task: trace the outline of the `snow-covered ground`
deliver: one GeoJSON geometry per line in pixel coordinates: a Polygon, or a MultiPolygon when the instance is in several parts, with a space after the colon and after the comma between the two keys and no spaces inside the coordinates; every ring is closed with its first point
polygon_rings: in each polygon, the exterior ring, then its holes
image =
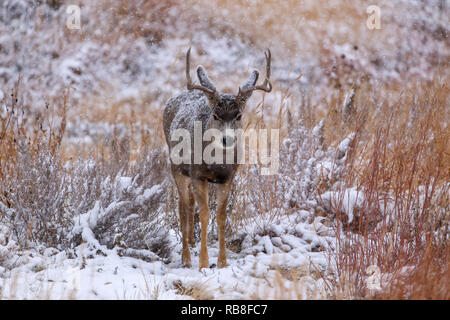
{"type": "Polygon", "coordinates": [[[192,268],[181,267],[181,243],[173,231],[170,235],[171,247],[173,248],[171,262],[151,261],[123,256],[119,249],[109,249],[100,245],[101,254],[97,253],[86,243],[77,247],[74,252],[77,257],[70,257],[66,252],[44,247],[39,250],[17,251],[12,241],[6,246],[0,246],[1,268],[0,294],[4,298],[31,299],[199,299],[247,299],[252,297],[263,298],[305,299],[326,297],[325,286],[320,276],[320,272],[325,270],[328,263],[323,251],[332,240],[332,231],[317,218],[311,223],[299,221],[311,219],[311,212],[301,211],[274,223],[270,235],[251,237],[252,231],[246,232],[247,236],[243,240],[239,254],[227,249],[229,266],[219,269],[213,266],[217,261],[218,250],[215,244],[209,248],[210,263],[213,268],[198,270],[199,244],[191,250],[193,262],[192,268]]]}

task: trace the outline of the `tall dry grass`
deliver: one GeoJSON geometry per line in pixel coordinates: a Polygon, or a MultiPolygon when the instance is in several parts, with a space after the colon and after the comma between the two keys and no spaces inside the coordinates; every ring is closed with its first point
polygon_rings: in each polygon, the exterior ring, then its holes
{"type": "Polygon", "coordinates": [[[72,105],[68,103],[70,91],[66,90],[58,100],[52,100],[38,113],[34,113],[25,107],[21,93],[24,89],[19,80],[1,102],[0,119],[0,222],[7,232],[5,246],[10,241],[15,241],[22,250],[43,245],[49,247],[70,251],[82,242],[81,230],[74,229],[80,220],[79,216],[88,212],[94,208],[100,208],[103,221],[92,230],[97,240],[108,247],[119,246],[121,254],[141,257],[145,259],[157,259],[154,253],[167,257],[171,256],[168,245],[167,233],[152,236],[152,232],[160,233],[165,223],[176,219],[172,214],[162,214],[167,209],[170,213],[174,210],[173,194],[166,178],[168,170],[165,152],[158,148],[150,149],[148,145],[142,146],[138,155],[132,159],[131,131],[119,135],[116,129],[109,135],[98,139],[98,147],[91,148],[86,154],[77,153],[72,157],[68,157],[68,152],[63,142],[67,132],[67,114],[72,105]],[[126,228],[117,228],[117,224],[125,223],[126,228]],[[129,184],[124,190],[124,182],[129,184]]]}
{"type": "Polygon", "coordinates": [[[383,88],[379,95],[374,95],[373,90],[363,89],[356,93],[353,121],[349,124],[356,133],[351,154],[338,192],[338,196],[329,213],[335,215],[337,240],[335,251],[330,251],[331,262],[336,266],[334,284],[336,298],[373,297],[387,299],[449,299],[449,230],[450,132],[448,128],[449,110],[449,97],[448,78],[437,78],[427,83],[416,83],[407,88],[383,88]],[[363,198],[354,211],[355,218],[350,223],[346,211],[346,192],[354,186],[363,198]],[[381,270],[381,291],[374,292],[367,289],[368,268],[373,264],[381,270]]]}
{"type": "MultiPolygon", "coordinates": [[[[316,214],[327,215],[336,236],[336,242],[330,243],[326,250],[330,268],[324,271],[317,270],[324,284],[317,289],[320,295],[310,295],[314,299],[449,299],[450,286],[450,241],[449,237],[450,209],[449,193],[450,169],[450,132],[448,122],[450,111],[448,77],[437,77],[428,82],[414,82],[409,85],[380,86],[376,87],[366,83],[354,88],[352,98],[340,89],[330,101],[326,115],[323,141],[326,146],[335,146],[351,133],[354,133],[338,180],[333,183],[322,181],[315,191],[322,206],[315,208],[316,214]],[[353,221],[349,219],[347,198],[349,190],[356,190],[362,201],[355,201],[353,221]],[[371,276],[379,277],[381,289],[372,289],[368,282],[371,276]],[[327,204],[320,196],[331,189],[335,196],[334,200],[327,204]]],[[[258,296],[289,299],[304,298],[307,285],[299,285],[300,275],[278,272],[276,280],[265,288],[259,288],[258,296]],[[287,288],[286,281],[293,281],[294,285],[287,288]]],[[[261,191],[265,194],[274,193],[273,184],[259,181],[249,189],[261,191]]],[[[259,209],[273,217],[273,212],[262,207],[263,201],[259,209]]],[[[341,157],[339,148],[335,148],[336,156],[341,157]]],[[[282,200],[270,201],[270,195],[268,199],[272,205],[282,200]]]]}

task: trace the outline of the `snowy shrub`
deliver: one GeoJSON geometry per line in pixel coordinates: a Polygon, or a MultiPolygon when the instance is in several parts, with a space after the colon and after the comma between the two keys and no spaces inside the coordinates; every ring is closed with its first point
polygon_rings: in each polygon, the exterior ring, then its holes
{"type": "Polygon", "coordinates": [[[168,190],[170,186],[167,179],[166,154],[156,150],[149,154],[144,154],[127,177],[121,170],[116,176],[108,176],[100,182],[98,197],[90,211],[82,211],[74,217],[74,226],[71,236],[75,238],[82,236],[73,244],[77,245],[81,239],[89,243],[98,243],[109,248],[116,246],[126,249],[148,250],[163,258],[171,257],[168,236],[168,228],[171,218],[168,214],[173,214],[167,206],[170,202],[168,190]]]}
{"type": "Polygon", "coordinates": [[[33,146],[27,143],[24,139],[19,139],[18,144],[18,155],[15,163],[16,171],[6,180],[1,180],[3,193],[6,197],[9,208],[2,212],[3,220],[7,222],[16,240],[21,246],[26,247],[32,244],[43,243],[53,247],[66,248],[68,243],[66,236],[71,227],[70,216],[65,203],[69,189],[67,178],[61,170],[60,159],[54,157],[44,145],[36,146],[40,149],[37,154],[33,155],[33,146]]]}
{"type": "Polygon", "coordinates": [[[17,86],[8,102],[4,98],[1,138],[1,149],[7,157],[1,157],[0,184],[0,221],[9,235],[8,241],[15,241],[23,249],[43,245],[61,250],[71,250],[83,241],[100,245],[110,248],[117,246],[124,249],[123,253],[137,256],[146,255],[155,259],[171,257],[168,237],[168,226],[175,223],[176,216],[174,211],[170,180],[168,180],[167,156],[165,152],[157,149],[150,151],[145,147],[135,162],[130,162],[128,136],[120,138],[115,134],[109,137],[111,151],[109,159],[81,159],[63,164],[60,146],[65,127],[65,112],[57,128],[48,126],[45,121],[39,122],[35,131],[24,131],[19,115],[26,114],[20,100],[17,86]],[[145,250],[137,255],[131,250],[145,250]]]}

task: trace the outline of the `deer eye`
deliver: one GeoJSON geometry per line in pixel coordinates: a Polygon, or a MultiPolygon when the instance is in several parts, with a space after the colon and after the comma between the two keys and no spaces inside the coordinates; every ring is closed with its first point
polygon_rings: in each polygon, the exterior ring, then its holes
{"type": "Polygon", "coordinates": [[[215,120],[219,120],[219,117],[215,114],[213,114],[214,121],[215,120]]]}
{"type": "Polygon", "coordinates": [[[242,116],[242,114],[239,114],[236,118],[237,121],[240,121],[242,116]]]}

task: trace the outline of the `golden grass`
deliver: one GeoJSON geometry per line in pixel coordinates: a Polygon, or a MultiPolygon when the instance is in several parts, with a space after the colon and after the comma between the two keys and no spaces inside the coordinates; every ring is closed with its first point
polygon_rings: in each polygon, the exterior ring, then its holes
{"type": "MultiPolygon", "coordinates": [[[[72,121],[76,123],[83,121],[94,124],[105,124],[109,125],[115,136],[118,132],[113,129],[119,125],[126,127],[126,133],[130,139],[130,160],[135,161],[138,155],[138,151],[146,147],[150,149],[162,148],[165,144],[165,139],[162,127],[162,105],[152,102],[152,98],[145,94],[139,97],[123,99],[115,96],[115,92],[111,87],[102,96],[93,96],[83,100],[71,108],[68,114],[68,121],[72,121]]],[[[71,159],[95,157],[101,156],[107,159],[109,158],[111,151],[107,141],[111,137],[106,136],[102,136],[89,143],[85,143],[81,142],[74,145],[70,139],[64,139],[62,145],[64,159],[71,159]]]]}
{"type": "Polygon", "coordinates": [[[248,293],[251,300],[264,300],[268,299],[279,300],[310,300],[327,299],[329,294],[327,286],[321,287],[318,282],[322,276],[311,264],[305,264],[295,268],[277,267],[271,267],[270,270],[275,272],[274,276],[272,280],[267,279],[267,276],[262,279],[256,279],[256,287],[252,289],[252,293],[248,293]]]}
{"type": "Polygon", "coordinates": [[[182,283],[182,281],[178,280],[172,283],[172,284],[175,288],[177,290],[177,294],[183,295],[190,296],[195,300],[212,300],[213,298],[213,292],[203,283],[195,283],[187,285],[182,283]]]}
{"type": "MultiPolygon", "coordinates": [[[[449,95],[448,78],[443,77],[427,83],[418,83],[395,90],[382,88],[378,95],[374,95],[372,90],[363,90],[355,100],[354,121],[348,125],[357,135],[344,177],[343,189],[355,186],[364,193],[365,200],[352,224],[340,221],[343,216],[339,205],[334,208],[338,223],[338,252],[331,253],[337,264],[338,279],[334,284],[337,289],[335,297],[369,297],[365,284],[367,266],[374,264],[388,277],[382,291],[377,293],[374,297],[388,299],[448,299],[449,282],[439,280],[448,276],[450,249],[448,245],[449,209],[448,184],[450,177],[450,133],[448,129],[449,109],[448,101],[449,95]],[[387,92],[389,99],[383,99],[382,94],[387,92]],[[387,215],[390,220],[384,220],[387,215]]],[[[332,128],[332,135],[347,130],[344,125],[332,128]]]]}

